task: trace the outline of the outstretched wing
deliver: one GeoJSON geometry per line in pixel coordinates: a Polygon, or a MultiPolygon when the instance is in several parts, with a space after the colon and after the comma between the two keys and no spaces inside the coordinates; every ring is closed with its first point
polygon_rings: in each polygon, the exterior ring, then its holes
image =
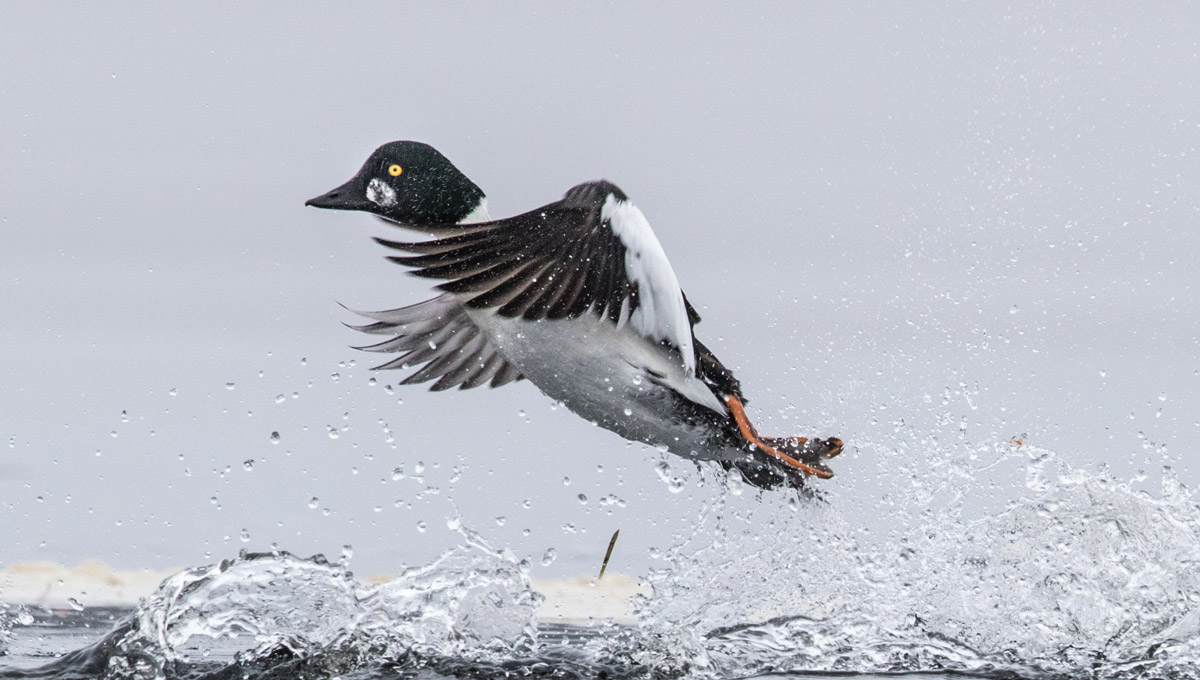
{"type": "Polygon", "coordinates": [[[493,388],[523,378],[519,371],[504,359],[474,323],[453,295],[444,294],[430,300],[401,308],[379,312],[355,312],[376,322],[351,328],[368,333],[394,336],[377,344],[356,348],[373,352],[403,353],[399,357],[374,368],[378,370],[423,366],[400,382],[411,384],[437,379],[430,390],[439,391],[457,386],[461,389],[469,389],[489,382],[493,388]]]}
{"type": "Polygon", "coordinates": [[[411,243],[377,239],[382,245],[414,255],[390,257],[393,261],[414,268],[417,276],[446,280],[438,288],[455,294],[470,308],[493,308],[502,316],[532,320],[575,318],[590,312],[621,327],[628,323],[642,336],[677,352],[687,373],[696,373],[696,354],[689,316],[678,280],[644,216],[617,187],[607,182],[592,182],[573,187],[560,201],[509,219],[453,226],[453,233],[428,241],[411,243]]]}

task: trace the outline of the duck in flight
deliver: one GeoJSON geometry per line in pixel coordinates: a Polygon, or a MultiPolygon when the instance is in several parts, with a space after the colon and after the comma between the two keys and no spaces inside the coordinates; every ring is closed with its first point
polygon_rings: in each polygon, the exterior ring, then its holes
{"type": "Polygon", "coordinates": [[[318,208],[363,211],[433,238],[419,241],[374,240],[402,254],[387,258],[421,276],[439,281],[440,295],[417,304],[380,312],[359,312],[373,322],[353,328],[387,339],[359,349],[400,355],[377,369],[418,368],[402,381],[403,385],[435,380],[431,390],[501,385],[525,378],[576,414],[628,439],[656,445],[685,458],[716,461],[756,487],[802,487],[806,477],[828,478],[834,475],[824,462],[843,451],[839,438],[769,437],[758,434],[745,412],[740,382],[693,333],[700,317],[686,298],[660,244],[643,214],[618,187],[606,181],[586,182],[569,189],[561,200],[507,219],[490,220],[484,192],[431,145],[400,140],[379,147],[350,181],[305,203],[318,208]]]}

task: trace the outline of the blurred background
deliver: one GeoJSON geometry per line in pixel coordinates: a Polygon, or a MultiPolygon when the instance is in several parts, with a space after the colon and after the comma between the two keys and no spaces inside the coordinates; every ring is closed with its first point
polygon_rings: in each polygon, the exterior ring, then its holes
{"type": "MultiPolygon", "coordinates": [[[[867,519],[884,511],[897,479],[917,481],[941,468],[949,450],[982,466],[1018,441],[1051,450],[1074,468],[1107,469],[1153,492],[1165,465],[1194,486],[1200,425],[1200,156],[1200,10],[1193,6],[851,4],[647,5],[550,2],[521,8],[469,3],[145,5],[20,3],[0,9],[0,348],[0,562],[101,560],[119,568],[200,565],[250,549],[339,556],[349,547],[357,574],[395,573],[459,543],[458,523],[530,560],[538,577],[594,574],[613,530],[622,529],[610,570],[644,575],[666,546],[689,532],[714,494],[742,493],[732,508],[778,505],[784,522],[803,522],[804,507],[787,514],[787,495],[726,486],[719,474],[597,429],[552,403],[529,384],[437,394],[395,384],[405,373],[369,371],[384,358],[348,348],[368,339],[342,326],[357,318],[337,305],[382,310],[426,299],[430,283],[404,275],[369,238],[392,230],[364,215],[305,209],[304,201],[347,180],[377,145],[400,138],[428,141],[487,191],[492,216],[509,216],[552,201],[577,182],[604,177],[619,184],[647,215],[703,321],[696,332],[742,380],[758,427],[767,434],[841,436],[849,445],[823,488],[827,501],[867,519]]],[[[1020,483],[994,489],[1000,500],[1022,494],[1020,483]]]]}

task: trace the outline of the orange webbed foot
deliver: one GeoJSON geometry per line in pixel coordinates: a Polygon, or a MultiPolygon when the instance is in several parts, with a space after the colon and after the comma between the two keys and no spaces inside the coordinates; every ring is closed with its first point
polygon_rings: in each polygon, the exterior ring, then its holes
{"type": "Polygon", "coordinates": [[[747,442],[781,463],[803,473],[804,475],[827,479],[833,476],[833,471],[823,463],[843,451],[843,442],[834,436],[824,440],[812,440],[802,437],[761,437],[750,422],[740,401],[732,395],[725,395],[724,400],[741,435],[747,442]]]}

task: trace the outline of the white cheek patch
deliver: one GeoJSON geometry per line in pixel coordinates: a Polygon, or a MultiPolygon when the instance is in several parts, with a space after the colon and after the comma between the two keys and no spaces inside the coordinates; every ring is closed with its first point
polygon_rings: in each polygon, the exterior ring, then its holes
{"type": "Polygon", "coordinates": [[[377,178],[371,179],[366,190],[366,196],[368,200],[377,205],[385,208],[397,205],[397,199],[395,190],[385,182],[377,178]]]}

